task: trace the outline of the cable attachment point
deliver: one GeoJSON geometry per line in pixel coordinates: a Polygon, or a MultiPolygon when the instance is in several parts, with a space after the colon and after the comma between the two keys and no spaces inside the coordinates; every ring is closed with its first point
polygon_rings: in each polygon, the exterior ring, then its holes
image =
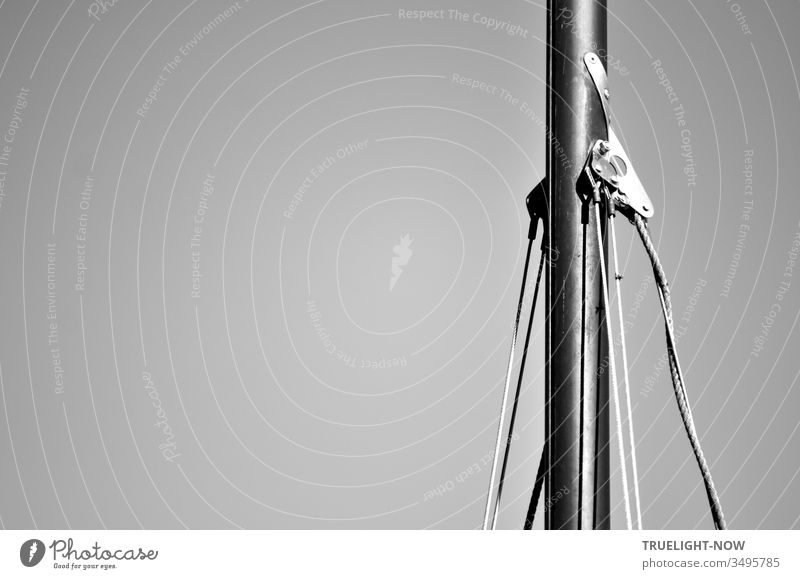
{"type": "Polygon", "coordinates": [[[652,204],[628,157],[611,128],[609,128],[609,141],[598,140],[591,149],[587,162],[587,168],[591,171],[593,179],[602,183],[611,191],[611,202],[631,219],[633,211],[648,220],[654,214],[652,204]]]}
{"type": "Polygon", "coordinates": [[[528,237],[530,241],[537,238],[538,226],[540,219],[545,229],[547,226],[547,179],[545,176],[532,190],[526,198],[526,204],[530,217],[530,221],[528,237]]]}
{"type": "Polygon", "coordinates": [[[595,53],[587,52],[584,56],[584,62],[595,87],[602,106],[607,128],[608,140],[599,140],[594,143],[589,153],[586,164],[595,179],[603,182],[611,191],[611,200],[630,220],[634,212],[647,220],[653,216],[653,206],[629,158],[612,128],[608,102],[608,81],[605,69],[600,59],[595,53]]]}

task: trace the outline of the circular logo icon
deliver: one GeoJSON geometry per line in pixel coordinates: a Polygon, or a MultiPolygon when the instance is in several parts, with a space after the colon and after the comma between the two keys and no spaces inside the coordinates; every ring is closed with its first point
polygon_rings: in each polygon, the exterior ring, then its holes
{"type": "Polygon", "coordinates": [[[27,567],[32,567],[40,563],[44,556],[45,552],[45,545],[41,540],[35,539],[29,539],[23,543],[20,549],[20,559],[23,565],[27,567]]]}

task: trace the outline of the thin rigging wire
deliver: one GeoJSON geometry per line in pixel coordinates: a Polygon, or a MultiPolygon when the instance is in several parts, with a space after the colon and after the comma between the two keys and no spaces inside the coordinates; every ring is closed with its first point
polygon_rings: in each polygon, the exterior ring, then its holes
{"type": "Polygon", "coordinates": [[[532,530],[535,518],[537,508],[540,498],[546,472],[546,463],[545,459],[546,449],[546,444],[541,454],[536,478],[524,525],[523,530],[532,530]]]}
{"type": "Polygon", "coordinates": [[[498,486],[497,495],[494,507],[492,522],[492,529],[495,528],[497,519],[509,456],[512,438],[521,390],[529,346],[531,333],[536,307],[545,258],[545,252],[542,250],[539,263],[530,313],[521,359],[516,390],[509,425],[508,433],[498,486]]]}
{"type": "Polygon", "coordinates": [[[616,213],[612,211],[609,219],[616,287],[619,324],[623,370],[624,387],[627,410],[628,430],[630,449],[635,506],[638,529],[642,530],[642,522],[638,472],[636,454],[636,447],[633,426],[633,416],[631,404],[630,386],[627,351],[622,305],[621,278],[618,258],[615,228],[615,217],[616,213]]]}
{"type": "MultiPolygon", "coordinates": [[[[527,514],[524,523],[523,530],[532,530],[537,507],[543,486],[546,473],[546,462],[547,440],[543,445],[536,477],[527,514]]],[[[534,295],[533,307],[529,318],[528,335],[526,339],[525,351],[527,352],[528,346],[528,339],[534,319],[534,310],[537,300],[542,270],[548,254],[546,247],[547,234],[549,230],[545,229],[541,252],[540,263],[534,295]]],[[[525,361],[523,357],[521,374],[524,370],[525,361]]],[[[545,319],[545,328],[549,324],[545,319]]],[[[522,377],[520,373],[520,382],[522,377]]]]}
{"type": "Polygon", "coordinates": [[[606,320],[605,324],[607,335],[608,345],[609,375],[611,383],[615,406],[615,415],[620,465],[621,471],[627,529],[632,530],[630,501],[627,478],[627,469],[625,454],[619,396],[615,365],[615,356],[613,346],[613,339],[609,315],[608,314],[610,307],[608,293],[604,249],[600,225],[601,221],[600,204],[597,200],[594,204],[596,221],[597,225],[596,230],[597,240],[600,253],[600,263],[603,304],[606,320]]]}
{"type": "Polygon", "coordinates": [[[644,221],[640,215],[634,213],[634,223],[636,227],[652,265],[665,320],[667,345],[673,387],[680,414],[703,479],[715,526],[719,530],[727,529],[719,498],[696,431],[684,384],[684,377],[678,359],[676,347],[676,339],[674,333],[672,308],[669,288],[664,271],[644,221]]]}
{"type": "Polygon", "coordinates": [[[496,511],[497,499],[493,500],[497,470],[497,463],[499,459],[502,441],[510,388],[510,383],[514,360],[518,332],[526,285],[533,240],[529,239],[526,255],[518,304],[516,312],[506,377],[504,386],[501,410],[491,471],[490,481],[484,515],[483,530],[490,529],[490,516],[492,530],[496,520],[496,511]]]}

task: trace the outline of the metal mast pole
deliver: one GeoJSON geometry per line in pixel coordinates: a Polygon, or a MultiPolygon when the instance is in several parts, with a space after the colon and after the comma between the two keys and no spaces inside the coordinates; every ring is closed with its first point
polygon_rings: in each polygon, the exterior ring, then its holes
{"type": "Polygon", "coordinates": [[[609,528],[608,375],[601,361],[607,358],[603,321],[599,249],[596,240],[596,227],[605,227],[605,218],[598,224],[591,209],[591,190],[587,191],[580,177],[591,147],[596,140],[608,138],[602,105],[583,60],[585,52],[594,52],[604,59],[607,47],[606,0],[548,0],[547,93],[547,159],[549,226],[546,230],[549,259],[546,281],[547,322],[546,333],[546,389],[545,506],[545,529],[578,529],[609,528]]]}

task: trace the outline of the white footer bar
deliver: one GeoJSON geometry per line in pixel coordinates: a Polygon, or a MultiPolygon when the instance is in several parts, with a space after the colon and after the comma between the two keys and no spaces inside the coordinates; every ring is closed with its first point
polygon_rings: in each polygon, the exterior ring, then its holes
{"type": "Polygon", "coordinates": [[[0,531],[0,577],[177,577],[199,576],[248,577],[404,578],[535,577],[542,573],[557,573],[563,578],[586,572],[599,576],[630,577],[800,577],[800,531],[647,531],[643,532],[401,531],[102,531],[0,531]]]}

